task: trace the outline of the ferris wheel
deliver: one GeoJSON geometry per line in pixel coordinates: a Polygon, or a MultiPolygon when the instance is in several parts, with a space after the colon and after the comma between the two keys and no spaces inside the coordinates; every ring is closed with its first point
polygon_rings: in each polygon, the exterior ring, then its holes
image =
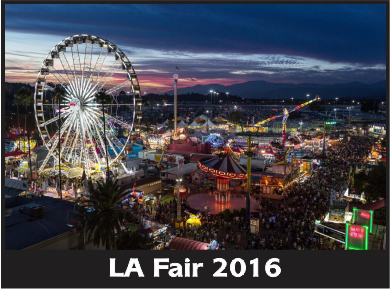
{"type": "MultiPolygon", "coordinates": [[[[113,163],[119,166],[118,159],[123,155],[132,133],[140,131],[140,122],[142,118],[142,102],[140,88],[137,76],[131,63],[123,51],[110,41],[99,37],[84,34],[69,37],[63,40],[53,47],[44,60],[39,71],[35,87],[34,102],[35,115],[39,132],[44,144],[48,150],[48,154],[39,168],[39,174],[43,171],[49,161],[54,159],[55,169],[60,169],[65,174],[73,168],[84,168],[88,177],[93,173],[101,173],[107,165],[106,158],[110,167],[113,163]],[[110,103],[104,105],[104,122],[102,105],[98,104],[95,95],[103,90],[112,97],[110,103]],[[52,89],[56,86],[63,86],[65,94],[61,103],[57,102],[52,89]],[[116,96],[119,91],[124,91],[120,97],[116,96]],[[121,131],[121,137],[118,132],[121,131]]],[[[127,171],[126,167],[122,164],[123,168],[127,171]]]]}

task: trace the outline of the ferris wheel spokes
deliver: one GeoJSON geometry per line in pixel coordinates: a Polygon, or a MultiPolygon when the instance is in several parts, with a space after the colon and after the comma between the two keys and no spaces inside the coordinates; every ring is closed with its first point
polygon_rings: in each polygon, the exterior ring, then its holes
{"type": "MultiPolygon", "coordinates": [[[[124,122],[109,115],[107,115],[106,118],[111,121],[121,126],[126,128],[131,129],[132,125],[133,124],[128,124],[124,122]]],[[[102,114],[101,115],[102,117],[102,114]]]]}
{"type": "Polygon", "coordinates": [[[86,132],[88,136],[88,138],[91,144],[91,148],[96,160],[95,163],[97,162],[101,168],[101,166],[100,159],[98,155],[97,156],[96,147],[97,146],[93,146],[94,142],[92,137],[91,135],[89,122],[87,120],[86,122],[86,132]]]}
{"type": "Polygon", "coordinates": [[[67,83],[71,83],[71,77],[73,81],[75,78],[75,74],[71,75],[71,69],[69,63],[67,59],[64,51],[60,51],[58,54],[59,56],[60,62],[67,77],[69,82],[67,83]]]}
{"type": "MultiPolygon", "coordinates": [[[[50,149],[41,166],[39,170],[39,173],[41,173],[43,168],[45,167],[47,163],[51,156],[53,156],[55,159],[55,155],[53,155],[53,153],[57,148],[58,143],[63,134],[64,130],[60,132],[62,133],[61,134],[59,138],[58,136],[58,132],[54,135],[52,139],[47,143],[47,146],[49,146],[49,144],[53,139],[53,144],[50,149]]],[[[67,125],[69,125],[68,123],[67,125]]]]}
{"type": "Polygon", "coordinates": [[[108,55],[108,49],[102,46],[94,67],[92,73],[91,73],[89,78],[90,78],[91,83],[95,84],[98,78],[103,67],[103,65],[107,55],[108,55]],[[103,51],[103,55],[102,53],[103,51]]]}
{"type": "Polygon", "coordinates": [[[68,159],[67,157],[66,161],[69,162],[72,156],[72,155],[74,148],[76,145],[77,143],[80,146],[79,142],[80,138],[80,133],[78,127],[78,123],[77,121],[75,126],[74,133],[75,131],[73,140],[71,148],[68,154],[68,159]]]}
{"type": "Polygon", "coordinates": [[[51,74],[55,77],[60,85],[65,89],[66,89],[67,83],[67,82],[57,70],[53,67],[51,67],[50,70],[51,74]]]}
{"type": "MultiPolygon", "coordinates": [[[[60,117],[58,116],[60,115],[56,116],[47,121],[43,123],[40,123],[39,126],[42,127],[43,127],[58,120],[60,117]]],[[[60,114],[61,117],[61,119],[66,118],[69,114],[69,112],[67,111],[60,114]]]]}
{"type": "Polygon", "coordinates": [[[121,62],[117,61],[107,70],[107,71],[104,75],[104,76],[97,80],[96,84],[97,90],[101,90],[107,82],[111,77],[117,70],[121,65],[121,62]]]}
{"type": "Polygon", "coordinates": [[[118,90],[119,89],[127,85],[127,84],[131,84],[131,81],[127,79],[128,80],[126,80],[115,86],[106,91],[107,94],[111,94],[118,90]]]}

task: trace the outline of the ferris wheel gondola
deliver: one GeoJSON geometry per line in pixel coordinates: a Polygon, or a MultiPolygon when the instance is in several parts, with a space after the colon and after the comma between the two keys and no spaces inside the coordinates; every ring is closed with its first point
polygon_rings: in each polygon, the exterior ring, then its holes
{"type": "Polygon", "coordinates": [[[131,138],[131,132],[139,132],[142,115],[142,102],[139,81],[131,63],[123,51],[111,42],[100,37],[82,34],[69,37],[63,40],[53,47],[44,60],[38,74],[35,87],[34,102],[35,116],[39,132],[44,144],[49,151],[39,168],[40,174],[50,159],[54,158],[55,166],[61,168],[84,167],[88,176],[93,172],[100,172],[106,168],[106,153],[104,136],[107,140],[107,152],[110,165],[118,160],[120,156],[124,154],[125,148],[131,138]],[[105,121],[103,121],[103,113],[102,106],[97,103],[95,95],[102,90],[112,96],[112,103],[105,105],[105,121]],[[60,104],[53,102],[53,87],[59,85],[65,89],[64,101],[60,104]],[[119,105],[128,109],[127,113],[131,116],[128,124],[117,117],[117,109],[119,105]],[[122,87],[131,93],[126,97],[121,105],[115,95],[122,87]],[[119,126],[127,132],[127,138],[118,138],[116,131],[119,126]],[[49,135],[49,126],[54,130],[54,134],[49,135]],[[56,126],[60,117],[62,127],[56,126]],[[115,106],[116,114],[112,114],[112,106],[115,106]],[[103,135],[104,126],[106,131],[103,135]]]}

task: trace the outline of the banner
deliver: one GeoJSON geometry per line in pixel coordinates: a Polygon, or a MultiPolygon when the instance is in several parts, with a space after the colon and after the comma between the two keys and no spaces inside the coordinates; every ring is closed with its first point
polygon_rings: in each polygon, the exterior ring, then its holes
{"type": "Polygon", "coordinates": [[[316,221],[315,226],[315,233],[317,233],[328,237],[342,243],[345,243],[345,233],[342,232],[327,226],[320,224],[319,221],[316,221]]]}

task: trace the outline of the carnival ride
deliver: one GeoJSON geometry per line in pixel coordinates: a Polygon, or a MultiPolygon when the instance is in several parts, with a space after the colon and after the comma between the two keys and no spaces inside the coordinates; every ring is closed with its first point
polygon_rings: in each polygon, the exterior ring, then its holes
{"type": "Polygon", "coordinates": [[[232,158],[231,154],[227,153],[228,154],[221,154],[213,158],[207,159],[202,159],[198,161],[198,165],[200,169],[216,177],[217,189],[215,196],[215,202],[219,204],[228,204],[230,201],[230,179],[236,179],[243,180],[247,178],[247,173],[245,169],[240,165],[232,158]]]}
{"type": "Polygon", "coordinates": [[[231,139],[226,142],[226,147],[224,151],[232,156],[234,160],[238,162],[240,160],[242,153],[241,149],[236,145],[238,144],[234,144],[232,140],[231,139]]]}
{"type": "Polygon", "coordinates": [[[161,153],[159,161],[156,166],[160,171],[164,170],[165,168],[165,167],[162,163],[164,157],[164,153],[167,146],[166,147],[165,142],[161,147],[161,153]]]}
{"type": "Polygon", "coordinates": [[[216,133],[212,133],[204,139],[203,143],[208,142],[214,147],[218,147],[222,146],[224,141],[220,134],[216,133]]]}
{"type": "Polygon", "coordinates": [[[295,107],[289,111],[285,108],[283,109],[283,113],[269,118],[261,121],[256,124],[255,125],[256,128],[257,126],[259,131],[262,127],[262,125],[273,120],[283,117],[283,127],[282,138],[281,147],[283,150],[285,145],[286,129],[286,125],[289,115],[290,114],[300,109],[305,106],[306,106],[315,101],[321,100],[320,99],[320,98],[317,94],[316,98],[299,105],[295,107]]]}
{"type": "MultiPolygon", "coordinates": [[[[67,168],[84,167],[88,177],[93,172],[101,172],[101,168],[108,166],[105,160],[108,156],[109,165],[113,164],[122,155],[132,135],[132,131],[139,132],[142,115],[142,102],[140,88],[137,76],[131,63],[123,51],[110,41],[96,36],[83,34],[69,37],[61,41],[51,49],[45,58],[39,71],[35,87],[34,102],[35,116],[43,143],[49,151],[47,155],[39,169],[40,174],[50,159],[54,159],[55,166],[67,168]],[[106,88],[106,93],[112,97],[112,104],[105,104],[104,123],[102,106],[97,102],[95,95],[106,88]],[[121,107],[130,110],[126,113],[132,116],[129,124],[112,115],[112,107],[121,107]],[[53,85],[62,86],[65,91],[64,100],[61,104],[53,104],[53,85]],[[119,104],[115,95],[119,89],[124,89],[129,92],[126,94],[128,105],[119,104]],[[120,141],[115,133],[118,127],[126,131],[127,137],[120,141]],[[54,127],[55,133],[51,136],[48,129],[52,123],[58,123],[60,118],[62,124],[54,127]],[[108,151],[112,152],[113,157],[106,155],[105,137],[108,151]]],[[[122,163],[123,168],[127,171],[125,167],[122,163]]]]}

